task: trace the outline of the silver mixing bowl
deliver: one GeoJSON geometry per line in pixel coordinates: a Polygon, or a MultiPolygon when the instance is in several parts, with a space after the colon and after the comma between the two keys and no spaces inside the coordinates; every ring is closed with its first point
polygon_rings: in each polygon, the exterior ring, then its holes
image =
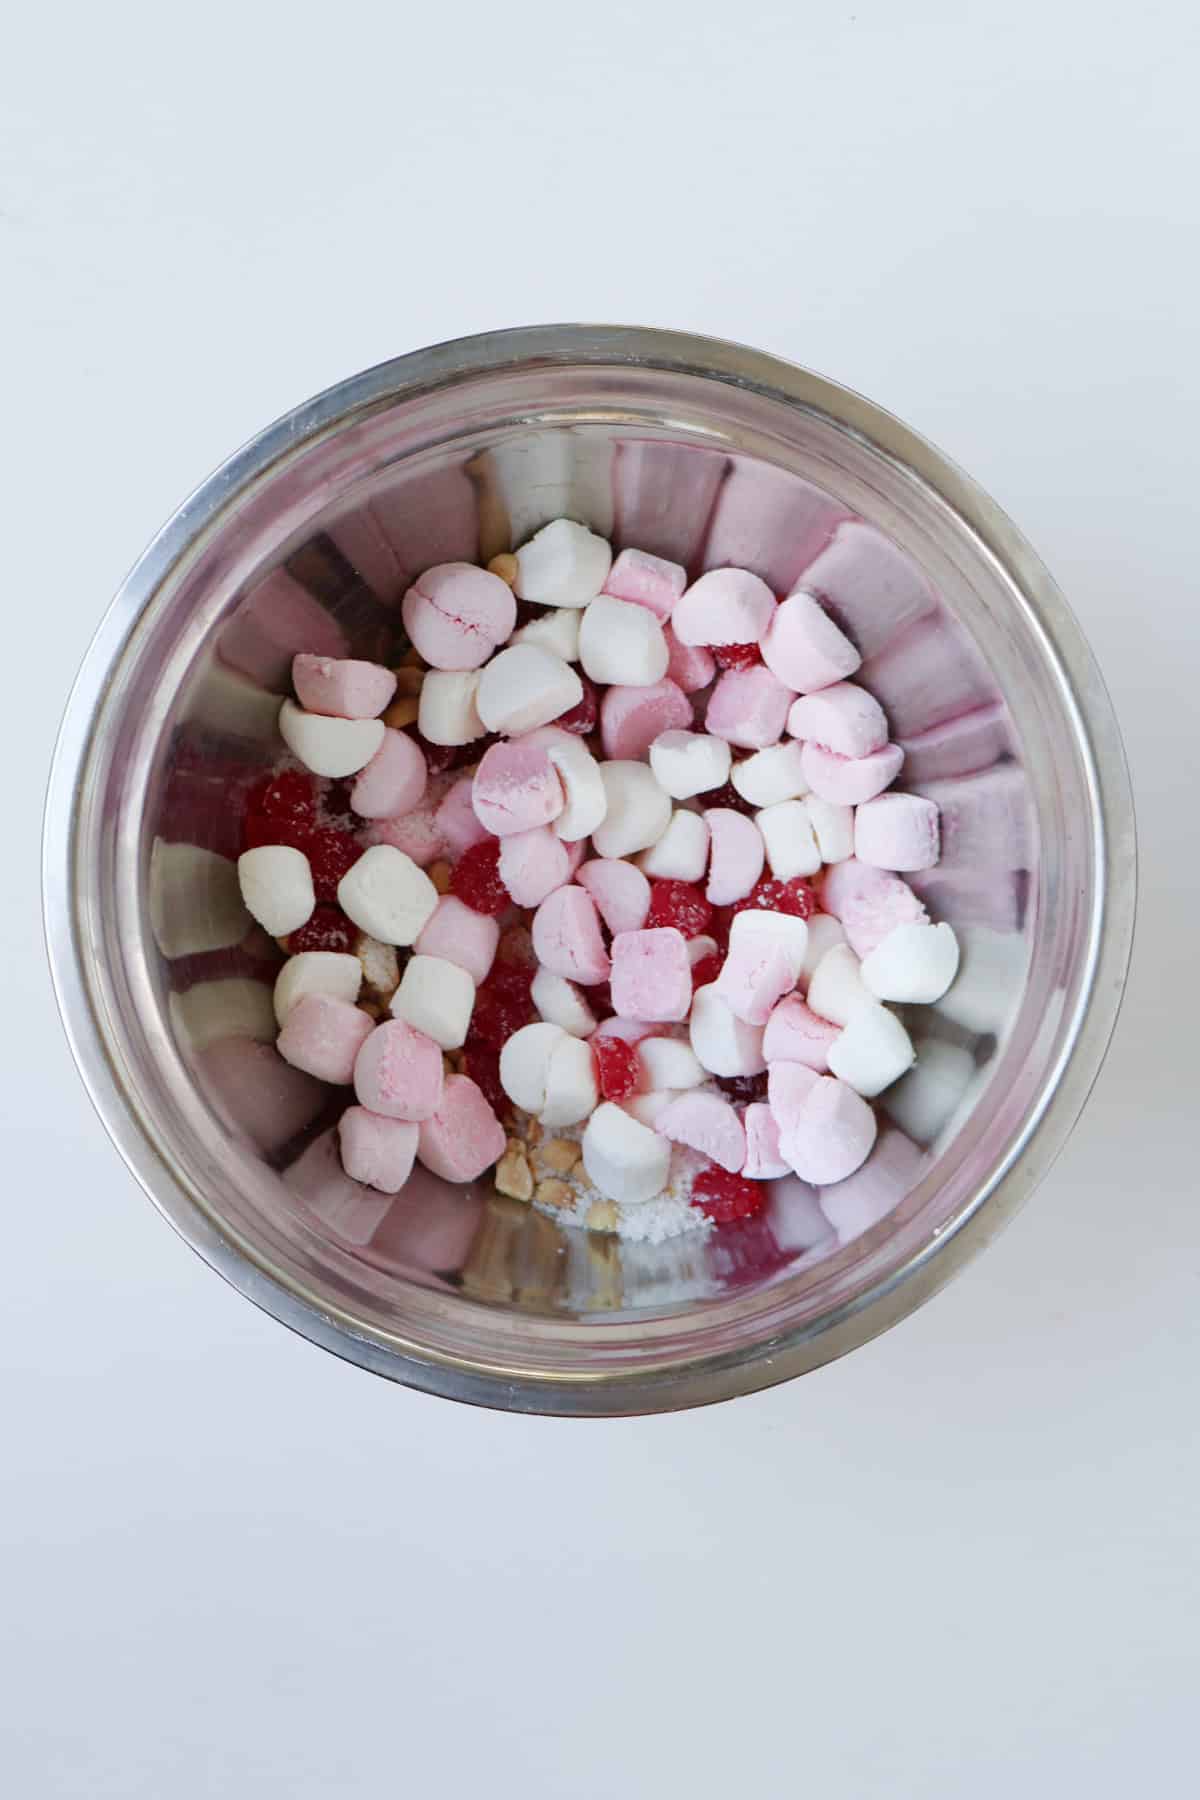
{"type": "Polygon", "coordinates": [[[1104,1056],[1125,978],[1133,925],[1135,849],[1130,789],[1113,712],[1085,640],[1045,569],[997,506],[930,446],[861,397],[761,353],[718,341],[636,328],[558,326],[495,333],[426,349],[350,378],[272,425],[199,487],[144,553],[102,622],[69,702],[50,782],[45,841],[45,912],[54,981],[73,1052],[108,1132],[154,1203],[209,1264],[282,1322],[360,1366],[447,1397],[503,1408],[585,1416],[650,1412],[714,1401],[778,1382],[842,1354],[913,1310],[991,1237],[1042,1176],[1075,1121],[1104,1056]],[[904,784],[935,794],[943,806],[946,858],[922,886],[931,911],[960,930],[964,969],[944,1003],[912,1014],[922,1061],[882,1102],[885,1129],[865,1171],[823,1196],[838,1236],[801,1191],[761,1220],[651,1247],[574,1232],[490,1192],[419,1178],[395,1201],[354,1186],[339,1172],[327,1095],[281,1063],[271,1046],[267,946],[230,919],[229,878],[247,786],[275,756],[273,720],[291,656],[335,631],[365,656],[388,642],[406,580],[438,560],[489,557],[561,513],[690,567],[748,564],[783,594],[804,570],[860,645],[864,671],[909,751],[904,784]]]}

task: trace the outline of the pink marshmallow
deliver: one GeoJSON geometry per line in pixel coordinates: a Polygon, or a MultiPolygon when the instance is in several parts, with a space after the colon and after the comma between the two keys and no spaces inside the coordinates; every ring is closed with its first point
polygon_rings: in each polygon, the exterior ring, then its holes
{"type": "Polygon", "coordinates": [[[790,1168],[780,1151],[778,1125],[768,1103],[756,1102],[745,1107],[742,1121],[746,1139],[746,1159],[741,1173],[749,1179],[776,1179],[790,1174],[790,1168]]]}
{"type": "Polygon", "coordinates": [[[434,809],[428,803],[399,818],[376,821],[367,833],[365,841],[367,846],[383,843],[400,850],[421,868],[425,868],[445,854],[446,843],[437,825],[434,809]]]}
{"type": "Polygon", "coordinates": [[[740,748],[761,749],[777,743],[782,735],[794,694],[777,679],[768,668],[760,664],[744,670],[729,670],[721,675],[708,702],[705,724],[709,733],[740,748]]]}
{"type": "Polygon", "coordinates": [[[741,1172],[747,1153],[746,1134],[735,1110],[729,1101],[713,1093],[694,1090],[682,1094],[665,1108],[656,1121],[655,1128],[659,1134],[698,1151],[731,1173],[741,1172]]]}
{"type": "Polygon", "coordinates": [[[800,1119],[804,1105],[818,1078],[817,1072],[800,1062],[780,1062],[768,1066],[768,1103],[781,1134],[791,1129],[800,1119]]]}
{"type": "Polygon", "coordinates": [[[905,776],[913,784],[968,775],[988,769],[1015,748],[1008,713],[1001,703],[977,707],[918,734],[898,740],[905,754],[905,776]]]}
{"type": "Polygon", "coordinates": [[[670,618],[675,606],[687,583],[686,571],[681,565],[636,549],[625,549],[618,555],[611,568],[603,590],[607,595],[642,605],[664,622],[670,618]]]}
{"type": "Polygon", "coordinates": [[[673,681],[685,695],[702,690],[712,682],[716,673],[715,659],[707,648],[682,644],[669,626],[664,628],[669,654],[667,678],[673,681]]]}
{"type": "Polygon", "coordinates": [[[604,694],[600,711],[601,738],[605,756],[615,760],[636,761],[644,758],[653,740],[667,730],[691,728],[694,708],[676,683],[668,677],[652,685],[639,687],[619,685],[610,686],[604,694]]]}
{"type": "Polygon", "coordinates": [[[374,1027],[359,1051],[353,1073],[355,1092],[360,1105],[389,1118],[418,1122],[430,1117],[441,1101],[443,1082],[442,1052],[432,1040],[402,1020],[393,1018],[374,1027]]]}
{"type": "Polygon", "coordinates": [[[821,887],[821,903],[824,910],[839,920],[856,955],[864,958],[899,924],[928,922],[926,909],[908,885],[899,877],[864,865],[854,857],[826,868],[821,887]]]}
{"type": "Polygon", "coordinates": [[[492,835],[476,815],[472,801],[473,776],[469,774],[460,777],[454,782],[437,808],[434,818],[436,827],[452,860],[457,861],[465,851],[492,835]]]}
{"type": "Polygon", "coordinates": [[[573,841],[563,841],[563,846],[567,854],[567,880],[572,881],[583,863],[589,847],[589,840],[584,838],[573,841]]]}
{"type": "Polygon", "coordinates": [[[887,720],[877,700],[863,688],[852,682],[839,682],[820,691],[802,696],[792,704],[787,721],[788,733],[797,739],[810,740],[843,756],[857,758],[881,749],[888,741],[887,720]]]}
{"type": "Polygon", "coordinates": [[[804,743],[801,755],[801,770],[810,788],[819,798],[836,805],[855,806],[873,798],[887,788],[896,777],[903,762],[903,753],[897,744],[889,744],[865,756],[854,758],[843,756],[810,741],[804,743]]]}
{"type": "Polygon", "coordinates": [[[387,707],[395,692],[397,679],[393,672],[375,663],[299,653],[292,660],[292,679],[299,702],[309,712],[349,719],[374,719],[387,707]]]}
{"type": "Polygon", "coordinates": [[[427,769],[424,755],[414,739],[402,731],[386,728],[383,744],[356,777],[351,791],[350,804],[354,811],[364,818],[392,818],[408,814],[418,806],[424,796],[427,780],[427,769]]]}
{"type": "Polygon", "coordinates": [[[650,882],[640,868],[624,859],[598,858],[584,862],[578,873],[578,883],[591,895],[608,930],[613,934],[641,930],[648,913],[652,896],[650,882]]]}
{"type": "Polygon", "coordinates": [[[798,995],[788,995],[775,1006],[767,1021],[763,1042],[763,1052],[769,1063],[790,1062],[802,1064],[816,1072],[823,1073],[828,1069],[828,1050],[839,1034],[839,1028],[818,1016],[798,995]]]}
{"type": "Polygon", "coordinates": [[[401,607],[404,626],[416,650],[435,670],[462,671],[480,668],[498,646],[506,642],[516,625],[516,602],[511,588],[497,576],[465,562],[452,562],[428,569],[406,593],[401,607]]]}
{"type": "Polygon", "coordinates": [[[418,1156],[423,1165],[436,1175],[453,1182],[468,1182],[476,1179],[504,1154],[506,1138],[504,1130],[483,1093],[474,1081],[464,1075],[447,1075],[436,1110],[420,1123],[418,1156]]]}
{"type": "Polygon", "coordinates": [[[721,568],[709,571],[692,584],[677,602],[671,620],[673,631],[681,643],[696,646],[723,646],[759,642],[767,631],[776,610],[775,597],[765,582],[758,576],[744,569],[721,568]]]}
{"type": "Polygon", "coordinates": [[[464,969],[478,986],[485,980],[492,967],[500,937],[499,920],[476,912],[451,894],[440,898],[430,918],[416,940],[413,949],[420,955],[442,958],[464,969]]]}
{"type": "Polygon", "coordinates": [[[673,926],[620,932],[614,936],[612,946],[611,985],[613,1008],[619,1016],[645,1022],[681,1021],[687,1017],[692,1001],[691,970],[685,937],[673,926]]]}
{"type": "Polygon", "coordinates": [[[343,1113],[338,1125],[342,1164],[346,1173],[359,1182],[388,1194],[398,1193],[404,1186],[411,1173],[417,1150],[419,1130],[417,1124],[389,1118],[372,1113],[360,1106],[351,1106],[343,1113]]]}
{"type": "Polygon", "coordinates": [[[773,942],[768,933],[757,933],[733,943],[717,978],[713,985],[735,1016],[746,1023],[764,1026],[782,996],[791,992],[795,984],[795,957],[785,946],[773,942]]]}
{"type": "Polygon", "coordinates": [[[493,744],[483,756],[473,779],[472,801],[477,817],[496,837],[526,831],[552,822],[563,810],[565,799],[562,783],[544,747],[517,739],[493,744]]]}
{"type": "Polygon", "coordinates": [[[856,520],[840,524],[831,541],[805,569],[800,583],[805,591],[817,596],[840,626],[850,634],[864,658],[871,657],[937,605],[933,591],[917,565],[880,532],[856,520]]]}
{"type": "MultiPolygon", "coordinates": [[[[811,1086],[797,1108],[785,1107],[785,1119],[780,1119],[780,1151],[796,1174],[819,1187],[842,1181],[864,1163],[874,1143],[877,1129],[876,1117],[870,1105],[851,1088],[832,1076],[813,1076],[811,1086]]],[[[776,1064],[780,1071],[812,1073],[798,1064],[776,1064]]]]}
{"type": "Polygon", "coordinates": [[[308,993],[292,1007],[276,1040],[278,1052],[292,1066],[329,1083],[348,1086],[352,1081],[357,1057],[373,1029],[373,1022],[368,1015],[349,1002],[325,994],[308,993]]]}
{"type": "Polygon", "coordinates": [[[590,894],[581,886],[567,885],[557,889],[537,907],[532,924],[532,939],[534,952],[539,962],[552,973],[585,985],[599,984],[609,979],[611,964],[603,943],[596,906],[590,894]]]}
{"type": "Polygon", "coordinates": [[[509,834],[501,839],[498,870],[500,879],[517,905],[524,907],[536,907],[569,879],[569,858],[566,846],[547,826],[540,826],[527,831],[509,834]]]}
{"type": "Polygon", "coordinates": [[[791,594],[777,609],[769,630],[762,641],[762,654],[765,662],[779,680],[798,693],[806,694],[844,680],[858,669],[861,659],[855,647],[810,594],[802,591],[791,594]]]}
{"type": "Polygon", "coordinates": [[[629,1044],[635,1046],[650,1036],[662,1036],[661,1025],[655,1022],[646,1022],[620,1017],[614,1015],[602,1021],[591,1035],[590,1041],[606,1037],[616,1037],[629,1044]]]}
{"type": "Polygon", "coordinates": [[[933,801],[910,793],[883,794],[859,806],[855,812],[854,845],[856,858],[866,865],[891,871],[907,872],[927,870],[937,864],[939,853],[939,812],[933,801]]]}
{"type": "Polygon", "coordinates": [[[748,895],[762,874],[765,857],[764,840],[755,822],[741,813],[725,808],[712,808],[703,813],[710,829],[710,862],[706,898],[713,905],[728,905],[748,895]]]}

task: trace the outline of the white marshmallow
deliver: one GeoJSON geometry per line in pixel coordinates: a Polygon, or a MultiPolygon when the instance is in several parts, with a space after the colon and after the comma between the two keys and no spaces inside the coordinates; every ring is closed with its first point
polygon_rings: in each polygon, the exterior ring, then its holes
{"type": "Polygon", "coordinates": [[[763,1028],[747,1024],[736,1017],[712,983],[698,988],[694,994],[689,1027],[691,1047],[702,1066],[713,1074],[727,1077],[760,1073],[766,1066],[762,1052],[763,1028]]]}
{"type": "Polygon", "coordinates": [[[635,1095],[623,1102],[619,1103],[629,1116],[651,1129],[655,1129],[658,1120],[679,1095],[673,1090],[655,1090],[647,1093],[635,1095]]]}
{"type": "Polygon", "coordinates": [[[597,1022],[579,987],[565,978],[539,966],[531,986],[531,997],[541,1019],[545,1022],[555,1024],[574,1037],[584,1039],[591,1035],[597,1022]]]}
{"type": "Polygon", "coordinates": [[[514,589],[519,598],[548,606],[582,608],[601,592],[612,564],[612,550],[606,541],[571,519],[561,518],[546,524],[516,552],[517,570],[514,589]]]}
{"type": "Polygon", "coordinates": [[[458,1049],[465,1042],[475,1001],[475,985],[469,973],[459,966],[436,956],[414,954],[409,960],[389,1005],[392,1016],[401,1019],[431,1039],[444,1050],[458,1049]]]}
{"type": "Polygon", "coordinates": [[[542,1111],[546,1100],[547,1075],[552,1054],[560,1043],[568,1041],[568,1034],[558,1025],[551,1023],[535,1023],[521,1028],[506,1041],[500,1053],[499,1070],[501,1084],[511,1100],[525,1111],[536,1116],[542,1111]]]}
{"type": "Polygon", "coordinates": [[[731,749],[727,742],[710,734],[669,729],[651,743],[649,754],[651,768],[664,791],[676,799],[685,799],[721,787],[730,779],[731,749]]]}
{"type": "Polygon", "coordinates": [[[431,670],[424,675],[419,698],[418,727],[423,737],[433,744],[455,747],[470,743],[485,735],[486,729],[478,713],[477,700],[480,677],[480,670],[450,672],[431,670]]]}
{"type": "Polygon", "coordinates": [[[216,1043],[232,1038],[251,1038],[260,1042],[273,1042],[277,1033],[271,991],[265,983],[242,977],[226,977],[196,983],[181,993],[169,995],[169,1012],[176,1035],[193,1052],[200,1053],[216,1043]]]}
{"type": "Polygon", "coordinates": [[[580,737],[562,731],[546,742],[545,749],[561,780],[565,798],[564,809],[553,822],[553,831],[565,842],[574,843],[590,835],[604,819],[608,802],[599,764],[580,737]]]}
{"type": "Polygon", "coordinates": [[[344,778],[361,770],[383,745],[385,728],[381,719],[349,720],[306,712],[289,698],[284,700],[279,710],[279,731],[290,750],[312,772],[328,778],[344,778]]]}
{"type": "Polygon", "coordinates": [[[363,970],[358,956],[347,953],[313,951],[298,953],[288,958],[276,978],[273,997],[275,1017],[280,1028],[296,1003],[309,994],[317,993],[352,1003],[357,1002],[363,970]]]}
{"type": "Polygon", "coordinates": [[[897,1017],[882,1004],[874,1003],[856,1008],[845,1027],[829,1047],[827,1055],[829,1071],[865,1098],[873,1098],[912,1068],[915,1053],[909,1035],[897,1017]]]}
{"type": "Polygon", "coordinates": [[[363,931],[387,944],[410,946],[428,922],[438,902],[438,892],[431,880],[407,854],[389,845],[377,845],[367,849],[338,884],[338,901],[346,915],[363,931]]]}
{"type": "Polygon", "coordinates": [[[719,947],[716,940],[710,936],[702,934],[687,941],[687,951],[689,966],[694,968],[707,957],[719,953],[719,947]]]}
{"type": "Polygon", "coordinates": [[[970,1052],[961,1046],[941,1039],[927,1037],[916,1043],[916,1063],[888,1095],[885,1108],[893,1121],[911,1138],[923,1145],[930,1145],[952,1118],[976,1073],[976,1065],[970,1052]]]}
{"type": "Polygon", "coordinates": [[[480,672],[476,705],[486,730],[515,736],[532,731],[577,706],[584,692],[579,676],[562,658],[533,644],[516,644],[500,651],[480,672]]]}
{"type": "Polygon", "coordinates": [[[668,1140],[642,1124],[613,1102],[605,1102],[597,1107],[589,1120],[582,1139],[583,1163],[589,1179],[603,1195],[620,1203],[631,1204],[647,1201],[662,1191],[669,1179],[671,1146],[668,1140]]]}
{"type": "Polygon", "coordinates": [[[602,824],[592,832],[594,848],[598,856],[620,858],[650,847],[663,835],[670,821],[672,809],[670,799],[660,786],[650,768],[639,762],[616,760],[599,765],[606,793],[606,814],[602,824]]]}
{"type": "Polygon", "coordinates": [[[839,920],[827,913],[817,912],[807,921],[808,929],[807,945],[800,975],[802,981],[810,983],[817,967],[828,951],[847,942],[845,931],[839,920]]]}
{"type": "Polygon", "coordinates": [[[830,802],[810,793],[804,802],[822,863],[830,864],[846,860],[854,854],[854,808],[830,802]]]}
{"type": "Polygon", "coordinates": [[[675,809],[666,830],[656,843],[638,856],[639,865],[648,876],[694,883],[702,881],[707,867],[710,835],[708,823],[702,814],[683,809],[675,809]]]}
{"type": "Polygon", "coordinates": [[[251,926],[241,894],[235,862],[193,844],[169,843],[157,838],[152,845],[149,872],[149,907],[152,931],[161,954],[169,959],[231,947],[241,941],[251,926]]]}
{"type": "Polygon", "coordinates": [[[311,916],[316,902],[308,858],[300,850],[284,845],[266,845],[246,851],[239,857],[237,867],[239,885],[244,903],[255,920],[272,936],[278,937],[299,929],[311,916]]]}
{"type": "Polygon", "coordinates": [[[730,778],[736,791],[751,804],[757,807],[767,807],[806,795],[810,789],[801,769],[801,744],[794,742],[781,742],[758,751],[732,766],[730,778]]]}
{"type": "Polygon", "coordinates": [[[805,803],[799,800],[786,800],[767,807],[756,813],[755,819],[762,834],[768,863],[773,876],[782,881],[815,873],[820,869],[822,861],[815,839],[805,803]]]}
{"type": "Polygon", "coordinates": [[[834,945],[821,957],[809,981],[807,1003],[812,1011],[834,1024],[846,1026],[858,1010],[878,1004],[861,981],[859,960],[846,943],[834,945]]]}
{"type": "Polygon", "coordinates": [[[735,914],[730,928],[729,943],[731,951],[752,940],[761,947],[764,940],[785,952],[790,962],[794,981],[799,979],[805,963],[809,936],[808,922],[803,919],[769,910],[752,908],[735,914]]]}
{"type": "Polygon", "coordinates": [[[914,1003],[932,1003],[941,999],[956,977],[959,961],[958,943],[951,925],[944,923],[909,923],[899,925],[864,959],[861,972],[864,986],[880,1000],[914,1003]]]}
{"type": "Polygon", "coordinates": [[[700,1086],[707,1078],[705,1070],[688,1044],[679,1039],[663,1037],[649,1037],[641,1041],[637,1047],[637,1055],[642,1079],[650,1091],[670,1089],[678,1091],[700,1086]]]}
{"type": "Polygon", "coordinates": [[[527,623],[512,634],[509,644],[528,643],[547,651],[568,663],[579,661],[579,638],[581,613],[578,609],[563,607],[551,610],[527,623]]]}
{"type": "Polygon", "coordinates": [[[547,1128],[559,1128],[579,1123],[591,1114],[599,1099],[594,1060],[588,1044],[576,1037],[566,1034],[553,1048],[547,1065],[545,1102],[539,1113],[540,1122],[547,1128]]]}
{"type": "Polygon", "coordinates": [[[588,605],[582,619],[579,640],[579,656],[584,671],[594,682],[638,687],[654,685],[666,676],[669,659],[668,645],[660,622],[649,609],[636,603],[601,594],[588,605]]]}

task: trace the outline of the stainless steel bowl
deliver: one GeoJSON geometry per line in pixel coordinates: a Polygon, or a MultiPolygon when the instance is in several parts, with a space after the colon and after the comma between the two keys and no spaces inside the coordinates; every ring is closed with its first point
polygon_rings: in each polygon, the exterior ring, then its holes
{"type": "Polygon", "coordinates": [[[990,1238],[1041,1177],[1075,1121],[1108,1045],[1126,973],[1133,924],[1135,848],[1130,790],[1113,712],[1084,639],[1048,574],[1009,521],[966,476],[894,419],[851,392],[763,354],[724,342],[634,328],[554,326],[480,336],[424,350],[348,379],[271,426],[197,489],[140,559],[103,621],[70,699],[50,782],[45,841],[45,919],[54,978],[73,1053],[108,1131],[153,1202],[211,1265],[282,1322],[363,1367],[447,1397],[509,1409],[593,1417],[705,1404],[780,1381],[846,1352],[914,1309],[990,1238]],[[805,569],[863,649],[865,672],[910,750],[906,782],[937,793],[947,822],[947,861],[925,885],[930,908],[961,931],[965,969],[945,1002],[914,1017],[923,1062],[883,1103],[894,1117],[864,1173],[824,1196],[843,1242],[803,1202],[710,1238],[639,1247],[570,1231],[483,1188],[454,1191],[429,1177],[393,1202],[341,1177],[321,1094],[274,1057],[262,944],[228,947],[228,876],[247,784],[273,756],[272,720],[291,655],[331,628],[364,655],[388,640],[405,579],[436,560],[490,555],[564,512],[614,538],[700,567],[746,563],[784,593],[805,569]],[[218,853],[162,856],[172,839],[218,853]]]}

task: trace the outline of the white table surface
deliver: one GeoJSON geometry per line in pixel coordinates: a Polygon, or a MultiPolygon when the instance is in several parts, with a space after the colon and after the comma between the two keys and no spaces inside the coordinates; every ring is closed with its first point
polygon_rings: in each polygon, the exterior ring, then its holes
{"type": "Polygon", "coordinates": [[[4,1302],[0,1312],[0,1763],[18,1800],[443,1794],[552,1797],[782,1795],[939,1800],[1193,1792],[1200,1214],[1187,1152],[1194,1134],[1197,874],[1197,215],[1200,45],[1194,5],[1071,0],[690,4],[258,7],[221,0],[181,10],[51,5],[10,25],[0,87],[6,621],[3,965],[4,1302]],[[36,853],[43,772],[68,682],[100,612],[130,561],[193,483],[264,422],[339,376],[406,348],[490,326],[573,318],[645,321],[742,338],[865,390],[962,461],[1018,520],[1061,580],[1100,656],[1122,720],[1138,789],[1144,881],[1135,975],[1114,1049],[1081,1128],[1037,1197],[999,1243],[917,1316],[840,1364],[765,1395],[691,1415],[584,1426],[463,1410],[373,1380],[289,1335],[211,1275],[136,1191],[83,1098],[54,1015],[39,942],[36,853]]]}

